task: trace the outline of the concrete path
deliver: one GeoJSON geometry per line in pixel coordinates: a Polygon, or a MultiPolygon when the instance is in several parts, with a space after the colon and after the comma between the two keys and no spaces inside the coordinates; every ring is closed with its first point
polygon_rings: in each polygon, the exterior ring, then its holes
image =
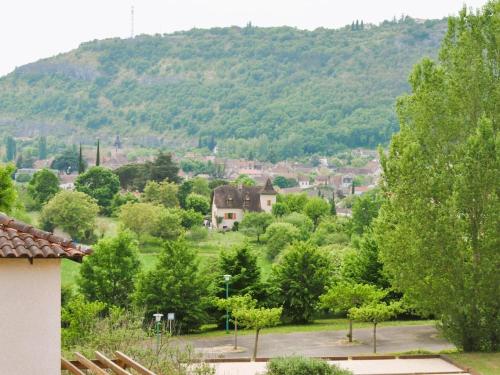
{"type": "MultiPolygon", "coordinates": [[[[340,356],[346,356],[372,354],[372,328],[353,329],[355,343],[351,344],[346,343],[346,331],[333,331],[311,332],[279,334],[265,334],[265,329],[259,338],[259,346],[258,357],[271,357],[297,355],[301,355],[313,357],[340,356]]],[[[451,349],[455,347],[439,336],[435,326],[405,326],[383,327],[377,329],[377,353],[395,353],[416,350],[438,351],[451,349]]],[[[233,343],[233,334],[226,335],[228,336],[203,339],[195,339],[187,340],[184,344],[190,344],[199,352],[203,353],[205,358],[233,358],[250,357],[254,340],[254,335],[248,335],[239,337],[240,352],[227,352],[233,343]]]]}
{"type": "MultiPolygon", "coordinates": [[[[433,359],[399,359],[377,360],[359,360],[337,361],[331,361],[328,363],[350,370],[356,375],[385,375],[396,374],[400,375],[405,374],[431,374],[435,375],[444,374],[458,374],[467,375],[461,369],[439,358],[433,359]]],[[[255,362],[239,363],[233,362],[231,363],[218,363],[213,365],[216,370],[216,375],[250,375],[265,374],[266,366],[266,362],[255,362]]]]}

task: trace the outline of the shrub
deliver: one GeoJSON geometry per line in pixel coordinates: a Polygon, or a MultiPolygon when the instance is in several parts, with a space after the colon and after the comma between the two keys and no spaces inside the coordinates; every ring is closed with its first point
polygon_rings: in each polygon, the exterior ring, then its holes
{"type": "Polygon", "coordinates": [[[267,365],[267,375],[346,375],[352,375],[352,372],[348,370],[342,369],[334,365],[330,365],[325,361],[313,358],[297,357],[283,357],[272,359],[267,365]]]}
{"type": "Polygon", "coordinates": [[[186,238],[189,240],[194,241],[200,241],[206,239],[208,235],[208,232],[206,228],[197,226],[198,227],[192,227],[190,231],[186,234],[186,238]]]}
{"type": "Polygon", "coordinates": [[[300,237],[300,230],[295,226],[289,223],[274,223],[269,226],[266,231],[267,251],[267,255],[271,260],[275,258],[284,248],[295,240],[298,240],[300,237]]]}

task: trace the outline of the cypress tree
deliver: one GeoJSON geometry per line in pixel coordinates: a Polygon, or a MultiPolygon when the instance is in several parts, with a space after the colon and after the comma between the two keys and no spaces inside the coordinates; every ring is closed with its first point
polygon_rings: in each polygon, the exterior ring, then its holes
{"type": "Polygon", "coordinates": [[[80,142],[79,154],[78,165],[78,173],[81,174],[85,172],[85,167],[83,159],[82,150],[82,146],[80,142]]]}
{"type": "Polygon", "coordinates": [[[39,160],[43,160],[47,159],[47,141],[45,136],[41,136],[39,137],[38,152],[38,158],[39,160]]]}
{"type": "Polygon", "coordinates": [[[13,137],[10,136],[6,138],[6,161],[13,161],[15,158],[17,153],[16,150],[16,143],[13,137]]]}
{"type": "Polygon", "coordinates": [[[96,164],[94,165],[99,166],[100,166],[100,142],[98,138],[97,142],[97,146],[96,159],[96,164]]]}
{"type": "Polygon", "coordinates": [[[354,179],[352,183],[351,194],[354,195],[355,193],[355,183],[354,179]]]}
{"type": "Polygon", "coordinates": [[[336,216],[337,215],[335,201],[335,192],[332,192],[332,197],[330,202],[331,206],[331,212],[330,212],[332,216],[336,216]]]}

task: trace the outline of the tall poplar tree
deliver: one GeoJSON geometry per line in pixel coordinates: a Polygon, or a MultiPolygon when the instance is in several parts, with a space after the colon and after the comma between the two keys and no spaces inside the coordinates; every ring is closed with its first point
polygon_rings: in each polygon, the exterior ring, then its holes
{"type": "Polygon", "coordinates": [[[45,160],[47,157],[47,140],[45,136],[41,136],[39,137],[38,148],[38,159],[41,160],[45,160]]]}
{"type": "Polygon", "coordinates": [[[394,287],[404,292],[420,312],[431,314],[440,319],[445,335],[465,351],[500,350],[500,187],[499,128],[500,77],[498,68],[500,1],[489,1],[480,12],[472,13],[463,8],[458,18],[450,18],[448,31],[441,49],[438,63],[427,59],[416,65],[410,78],[413,93],[400,99],[397,107],[401,128],[400,133],[393,136],[388,154],[382,158],[384,174],[383,185],[386,197],[376,224],[380,254],[394,287]]]}

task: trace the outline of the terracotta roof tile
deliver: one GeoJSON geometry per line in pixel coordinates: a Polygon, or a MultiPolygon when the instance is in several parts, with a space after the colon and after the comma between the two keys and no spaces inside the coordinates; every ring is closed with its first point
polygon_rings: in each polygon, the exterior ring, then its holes
{"type": "Polygon", "coordinates": [[[66,258],[80,262],[83,256],[90,254],[91,249],[83,248],[73,243],[72,241],[45,231],[35,228],[30,225],[20,222],[5,215],[0,212],[0,258],[66,258]]]}

